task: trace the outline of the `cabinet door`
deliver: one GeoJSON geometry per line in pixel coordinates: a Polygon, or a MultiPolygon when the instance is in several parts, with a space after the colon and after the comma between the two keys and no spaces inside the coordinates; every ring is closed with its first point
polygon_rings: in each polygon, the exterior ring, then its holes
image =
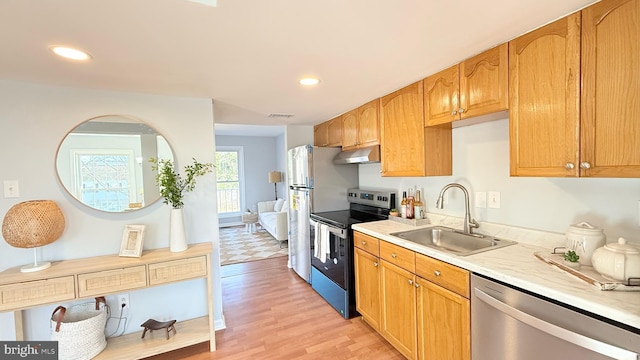
{"type": "Polygon", "coordinates": [[[340,147],[342,144],[342,122],[341,117],[337,117],[327,122],[327,140],[328,146],[333,147],[340,147]]]}
{"type": "Polygon", "coordinates": [[[424,130],[423,115],[423,85],[420,81],[382,97],[380,102],[381,130],[381,168],[382,176],[425,176],[425,168],[424,130]]]}
{"type": "Polygon", "coordinates": [[[370,326],[379,331],[380,327],[380,286],[379,263],[380,259],[356,247],[354,257],[355,279],[356,310],[360,313],[370,326]]]}
{"type": "Polygon", "coordinates": [[[364,147],[371,146],[380,144],[379,106],[380,100],[376,99],[366,104],[361,106],[357,109],[358,113],[358,147],[364,147]]]}
{"type": "Polygon", "coordinates": [[[457,65],[441,71],[424,79],[424,97],[425,119],[425,126],[431,126],[451,122],[459,119],[458,111],[459,107],[459,66],[457,65]]]}
{"type": "Polygon", "coordinates": [[[458,111],[461,119],[502,111],[508,109],[508,44],[506,43],[484,52],[460,63],[460,105],[458,111]]]}
{"type": "Polygon", "coordinates": [[[342,146],[343,150],[351,150],[357,148],[358,142],[358,127],[357,116],[358,110],[354,109],[342,115],[342,146]]]}
{"type": "Polygon", "coordinates": [[[422,360],[437,360],[441,359],[458,360],[470,360],[470,301],[465,298],[419,277],[416,277],[417,300],[418,358],[422,360]]]}
{"type": "Polygon", "coordinates": [[[604,0],[582,10],[582,80],[581,157],[580,176],[614,177],[640,177],[640,151],[638,151],[638,142],[640,138],[640,102],[637,97],[640,92],[640,1],[626,0],[604,0]]]}
{"type": "Polygon", "coordinates": [[[414,285],[414,275],[407,271],[385,261],[380,260],[381,282],[381,295],[382,303],[381,334],[400,352],[409,359],[415,359],[417,354],[416,304],[416,291],[414,285]]]}
{"type": "Polygon", "coordinates": [[[314,126],[314,145],[323,147],[328,145],[328,135],[327,122],[325,122],[314,126]]]}
{"type": "Polygon", "coordinates": [[[512,176],[578,176],[578,133],[580,74],[580,14],[576,13],[519,37],[509,42],[510,158],[510,172],[512,176]]]}

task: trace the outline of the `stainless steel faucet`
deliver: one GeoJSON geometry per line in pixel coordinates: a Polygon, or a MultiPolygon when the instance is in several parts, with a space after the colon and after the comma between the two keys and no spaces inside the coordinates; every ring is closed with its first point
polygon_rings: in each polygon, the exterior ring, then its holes
{"type": "Polygon", "coordinates": [[[469,193],[465,187],[457,183],[450,183],[442,188],[436,202],[436,208],[443,209],[443,196],[446,191],[452,187],[456,187],[462,190],[464,194],[465,204],[465,214],[463,228],[464,226],[464,233],[468,234],[472,234],[472,228],[478,228],[479,224],[474,220],[476,219],[471,219],[469,201],[469,193]]]}

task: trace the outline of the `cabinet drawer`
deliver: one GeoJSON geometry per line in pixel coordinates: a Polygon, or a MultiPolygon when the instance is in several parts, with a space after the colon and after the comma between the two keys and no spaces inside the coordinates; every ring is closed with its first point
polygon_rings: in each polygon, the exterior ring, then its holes
{"type": "Polygon", "coordinates": [[[0,286],[0,311],[5,311],[13,309],[26,308],[32,306],[75,299],[74,276],[67,276],[65,277],[55,278],[44,280],[17,283],[0,286]]]}
{"type": "Polygon", "coordinates": [[[413,273],[415,273],[415,253],[411,250],[406,249],[397,245],[389,243],[385,241],[380,241],[379,248],[380,246],[380,257],[391,263],[396,265],[413,273]]]}
{"type": "Polygon", "coordinates": [[[149,285],[155,285],[174,282],[194,278],[202,277],[206,276],[208,272],[207,265],[206,256],[202,256],[192,258],[158,263],[149,265],[149,285]]]}
{"type": "Polygon", "coordinates": [[[354,246],[370,253],[378,257],[380,253],[379,250],[379,239],[359,232],[354,232],[354,246]]]}
{"type": "Polygon", "coordinates": [[[461,268],[421,254],[416,254],[416,274],[421,277],[454,292],[467,298],[469,298],[470,293],[469,286],[469,272],[461,268]]]}
{"type": "Polygon", "coordinates": [[[90,297],[127,290],[141,288],[146,286],[146,273],[144,264],[139,266],[103,271],[78,275],[78,293],[79,297],[90,297]]]}

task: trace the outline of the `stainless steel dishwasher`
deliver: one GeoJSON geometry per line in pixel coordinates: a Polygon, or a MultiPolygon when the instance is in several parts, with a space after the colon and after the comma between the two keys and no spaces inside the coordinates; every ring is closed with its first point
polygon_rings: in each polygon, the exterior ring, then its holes
{"type": "Polygon", "coordinates": [[[563,360],[638,359],[640,352],[640,335],[636,329],[618,326],[546,299],[474,274],[471,280],[471,296],[472,360],[563,360]]]}

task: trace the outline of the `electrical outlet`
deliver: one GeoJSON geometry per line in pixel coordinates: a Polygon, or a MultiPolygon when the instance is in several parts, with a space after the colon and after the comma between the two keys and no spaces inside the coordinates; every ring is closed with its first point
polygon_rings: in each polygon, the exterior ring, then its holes
{"type": "Polygon", "coordinates": [[[478,208],[486,208],[487,206],[487,196],[486,192],[476,192],[475,195],[475,207],[478,208]]]}
{"type": "Polygon", "coordinates": [[[18,198],[19,196],[19,184],[17,180],[5,180],[3,186],[4,184],[4,198],[18,198]]]}
{"type": "Polygon", "coordinates": [[[488,195],[488,207],[491,208],[500,208],[501,206],[500,192],[489,192],[488,195]]]}
{"type": "Polygon", "coordinates": [[[130,307],[130,303],[129,294],[119,294],[121,295],[117,295],[119,309],[118,309],[113,313],[117,314],[121,309],[122,311],[123,316],[127,313],[128,313],[130,307]]]}

